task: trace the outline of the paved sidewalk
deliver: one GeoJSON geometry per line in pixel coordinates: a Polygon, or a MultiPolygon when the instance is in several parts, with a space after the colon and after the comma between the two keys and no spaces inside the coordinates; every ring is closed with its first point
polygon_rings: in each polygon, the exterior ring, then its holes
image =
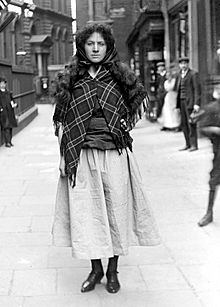
{"type": "Polygon", "coordinates": [[[153,208],[162,238],[162,245],[155,247],[141,247],[131,248],[129,256],[120,258],[119,276],[122,288],[118,294],[108,294],[105,289],[105,280],[90,293],[80,294],[80,285],[89,272],[89,262],[72,259],[70,248],[56,248],[52,246],[51,231],[58,174],[59,153],[57,140],[53,133],[52,120],[52,105],[39,105],[39,114],[30,125],[14,137],[14,148],[0,147],[0,303],[0,307],[113,307],[220,307],[220,217],[219,196],[216,198],[215,222],[204,228],[198,228],[197,222],[205,212],[208,194],[208,173],[210,169],[212,156],[210,144],[206,139],[199,139],[200,150],[196,152],[178,152],[178,148],[184,145],[182,133],[161,132],[157,123],[152,124],[143,119],[132,133],[134,137],[134,150],[137,157],[150,202],[153,208]]]}

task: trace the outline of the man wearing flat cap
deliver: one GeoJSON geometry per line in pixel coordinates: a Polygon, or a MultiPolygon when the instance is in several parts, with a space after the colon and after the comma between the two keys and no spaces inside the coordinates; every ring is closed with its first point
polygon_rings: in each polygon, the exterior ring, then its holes
{"type": "Polygon", "coordinates": [[[189,57],[180,57],[179,62],[180,71],[178,74],[175,87],[178,94],[177,97],[177,106],[180,110],[181,118],[181,127],[184,135],[185,141],[185,146],[181,150],[188,150],[191,152],[197,150],[198,148],[197,123],[190,121],[190,115],[199,111],[200,107],[201,91],[200,83],[198,73],[193,70],[189,68],[189,57]]]}
{"type": "Polygon", "coordinates": [[[156,66],[157,66],[157,73],[156,90],[157,108],[157,117],[159,117],[161,113],[164,102],[164,98],[166,93],[164,86],[164,83],[166,79],[166,74],[165,63],[163,62],[158,62],[156,66]]]}

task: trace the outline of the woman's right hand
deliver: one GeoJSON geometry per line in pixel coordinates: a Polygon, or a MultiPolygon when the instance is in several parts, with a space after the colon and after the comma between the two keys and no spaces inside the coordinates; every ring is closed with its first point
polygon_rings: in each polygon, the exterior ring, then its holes
{"type": "Polygon", "coordinates": [[[62,157],[61,155],[59,168],[60,174],[61,177],[65,177],[66,176],[65,169],[65,161],[63,155],[62,157]]]}

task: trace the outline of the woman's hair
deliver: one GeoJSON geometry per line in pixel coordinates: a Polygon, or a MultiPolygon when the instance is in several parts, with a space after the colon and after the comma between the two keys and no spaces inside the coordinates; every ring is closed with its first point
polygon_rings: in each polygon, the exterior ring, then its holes
{"type": "Polygon", "coordinates": [[[109,26],[101,24],[93,24],[91,25],[86,26],[81,30],[77,31],[76,36],[76,49],[79,49],[84,50],[85,44],[89,37],[95,32],[99,33],[103,38],[107,46],[107,50],[112,49],[115,43],[115,40],[112,34],[111,28],[109,26]]]}

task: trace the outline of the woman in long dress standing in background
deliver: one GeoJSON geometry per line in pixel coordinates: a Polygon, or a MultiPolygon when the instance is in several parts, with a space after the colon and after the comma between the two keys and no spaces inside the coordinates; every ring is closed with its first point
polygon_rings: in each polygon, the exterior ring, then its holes
{"type": "Polygon", "coordinates": [[[162,126],[161,130],[178,131],[180,126],[180,115],[179,111],[176,107],[177,103],[177,93],[174,89],[176,80],[176,74],[175,70],[171,68],[171,69],[167,71],[166,77],[167,77],[166,81],[164,83],[164,87],[167,93],[166,94],[164,99],[164,103],[162,111],[161,116],[158,120],[158,122],[162,124],[162,126]]]}

